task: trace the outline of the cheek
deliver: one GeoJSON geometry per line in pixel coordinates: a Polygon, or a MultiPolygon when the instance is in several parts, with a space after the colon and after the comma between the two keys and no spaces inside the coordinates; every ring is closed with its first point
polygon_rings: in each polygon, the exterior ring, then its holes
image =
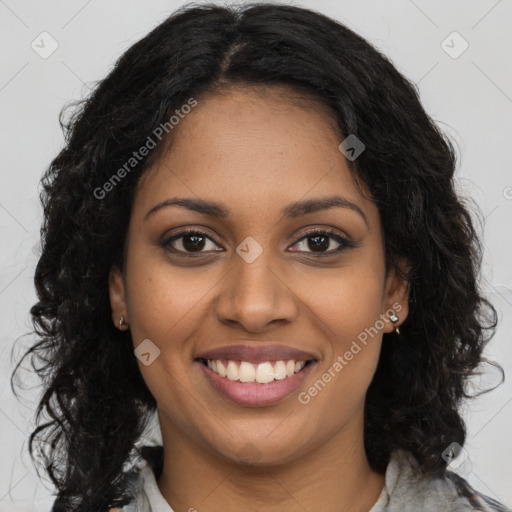
{"type": "Polygon", "coordinates": [[[161,352],[147,365],[140,359],[138,363],[143,379],[157,402],[167,414],[172,414],[174,423],[179,424],[183,421],[182,412],[194,408],[195,401],[191,397],[184,383],[190,378],[189,369],[192,353],[191,345],[188,341],[201,324],[201,301],[207,300],[207,291],[213,287],[206,279],[206,273],[198,273],[193,278],[190,270],[173,268],[161,258],[157,261],[155,257],[135,250],[127,262],[127,303],[131,334],[134,348],[138,347],[144,340],[149,339],[161,352]]]}
{"type": "Polygon", "coordinates": [[[190,398],[183,385],[190,376],[189,364],[193,359],[192,344],[188,342],[194,334],[204,323],[204,316],[208,314],[209,293],[213,293],[219,277],[205,270],[174,267],[163,258],[155,256],[154,252],[135,245],[128,255],[126,268],[127,280],[127,311],[130,321],[130,328],[134,349],[144,340],[149,339],[160,351],[159,355],[148,365],[138,362],[143,378],[158,403],[167,404],[167,409],[178,411],[184,407],[190,407],[190,398]],[[179,390],[182,392],[172,394],[170,399],[169,390],[179,390]]]}
{"type": "Polygon", "coordinates": [[[127,265],[127,307],[133,334],[137,338],[152,338],[166,344],[171,339],[181,339],[186,336],[186,332],[193,324],[197,325],[197,314],[200,310],[200,303],[207,300],[208,294],[212,287],[212,282],[207,273],[196,272],[192,273],[190,269],[174,267],[162,260],[156,261],[154,257],[145,259],[134,251],[133,257],[127,265]]]}
{"type": "Polygon", "coordinates": [[[356,339],[360,333],[375,325],[382,311],[383,299],[383,287],[384,277],[383,270],[362,264],[346,266],[323,276],[318,276],[307,288],[307,302],[310,310],[324,328],[326,335],[331,341],[334,349],[339,353],[345,351],[345,347],[350,345],[352,339],[356,339]]]}
{"type": "Polygon", "coordinates": [[[317,277],[314,287],[310,281],[308,297],[308,306],[329,342],[329,346],[315,380],[316,386],[305,391],[320,409],[336,411],[347,418],[363,400],[376,368],[380,352],[383,322],[381,318],[384,288],[384,268],[376,253],[367,259],[363,255],[350,264],[324,277],[317,277]]]}

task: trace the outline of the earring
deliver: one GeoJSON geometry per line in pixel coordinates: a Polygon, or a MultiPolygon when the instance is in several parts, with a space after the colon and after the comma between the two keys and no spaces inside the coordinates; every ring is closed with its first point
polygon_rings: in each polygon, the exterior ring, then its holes
{"type": "MultiPolygon", "coordinates": [[[[394,324],[399,321],[399,319],[394,312],[389,316],[389,318],[394,324]]],[[[394,326],[394,329],[396,333],[400,335],[400,331],[398,326],[394,326]]]]}
{"type": "Polygon", "coordinates": [[[122,330],[124,330],[123,327],[125,325],[128,327],[129,324],[126,323],[122,314],[120,317],[119,325],[119,329],[122,330]]]}

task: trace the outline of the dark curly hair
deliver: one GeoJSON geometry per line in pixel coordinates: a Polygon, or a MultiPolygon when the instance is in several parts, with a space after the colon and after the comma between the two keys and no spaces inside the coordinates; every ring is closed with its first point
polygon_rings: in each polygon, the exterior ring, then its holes
{"type": "Polygon", "coordinates": [[[111,72],[66,119],[62,110],[60,121],[67,143],[43,175],[41,197],[44,213],[41,235],[42,252],[34,275],[38,301],[30,310],[37,341],[23,356],[12,376],[27,355],[45,385],[35,419],[40,423],[30,436],[30,454],[39,456],[58,491],[54,510],[104,511],[130,502],[131,473],[124,467],[157,404],[141,376],[128,331],[122,333],[112,324],[108,290],[108,272],[114,264],[123,269],[125,240],[135,188],[144,172],[164,149],[162,142],[100,200],[97,193],[155,130],[189,99],[234,86],[286,86],[321,101],[337,122],[342,139],[353,133],[366,144],[365,152],[349,165],[353,176],[365,185],[379,211],[384,238],[387,269],[396,268],[410,283],[410,312],[399,334],[385,333],[378,367],[367,394],[365,413],[365,447],[371,468],[383,473],[393,449],[411,450],[426,475],[441,475],[447,466],[441,452],[453,442],[465,443],[465,426],[458,409],[463,399],[470,397],[465,383],[482,361],[482,350],[495,331],[497,316],[494,307],[483,295],[478,282],[482,252],[469,201],[456,195],[454,179],[457,158],[452,144],[421,107],[417,87],[398,72],[394,65],[368,42],[343,25],[313,10],[285,5],[259,3],[240,6],[185,5],[121,55],[111,72]]]}

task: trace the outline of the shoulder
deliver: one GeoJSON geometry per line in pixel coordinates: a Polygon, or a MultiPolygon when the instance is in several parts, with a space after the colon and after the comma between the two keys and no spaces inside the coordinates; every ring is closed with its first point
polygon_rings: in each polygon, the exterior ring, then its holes
{"type": "Polygon", "coordinates": [[[473,509],[470,510],[490,512],[512,512],[512,509],[509,508],[490,497],[476,490],[463,478],[457,474],[451,471],[447,471],[445,478],[452,482],[458,496],[465,498],[473,509]]]}
{"type": "MultiPolygon", "coordinates": [[[[512,510],[495,500],[475,490],[464,478],[448,469],[442,477],[433,478],[423,475],[417,462],[413,455],[409,452],[399,450],[393,453],[386,472],[385,485],[387,500],[386,506],[380,510],[392,512],[396,510],[402,510],[414,507],[416,511],[429,511],[436,510],[469,512],[473,511],[488,512],[512,512],[512,510]]],[[[379,512],[378,508],[374,511],[379,512]]]]}
{"type": "Polygon", "coordinates": [[[155,478],[158,478],[163,468],[163,447],[160,445],[147,445],[140,448],[140,456],[136,458],[130,475],[128,486],[126,490],[126,495],[131,497],[130,502],[121,507],[110,508],[108,512],[129,512],[142,510],[147,511],[153,510],[146,492],[146,487],[152,483],[155,484],[151,487],[156,487],[155,478]]]}

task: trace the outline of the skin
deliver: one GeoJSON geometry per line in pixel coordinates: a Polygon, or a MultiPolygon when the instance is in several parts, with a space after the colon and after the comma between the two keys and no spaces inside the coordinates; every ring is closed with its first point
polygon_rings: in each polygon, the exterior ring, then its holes
{"type": "MultiPolygon", "coordinates": [[[[384,476],[370,469],[363,446],[363,418],[365,395],[377,365],[383,333],[395,329],[385,312],[399,303],[398,326],[407,316],[408,285],[391,270],[386,276],[380,219],[377,207],[358,192],[343,154],[338,148],[342,138],[328,112],[312,99],[300,101],[288,88],[236,88],[199,98],[197,106],[172,130],[172,145],[143,177],[136,190],[127,239],[124,273],[113,267],[109,282],[113,321],[118,327],[120,315],[129,323],[134,347],[149,338],[162,352],[149,366],[139,361],[140,370],[157,403],[165,455],[163,473],[156,484],[174,511],[227,512],[245,510],[290,511],[318,510],[318,503],[324,512],[367,511],[376,503],[384,484],[384,476]],[[249,344],[273,342],[312,352],[318,361],[298,390],[277,404],[261,407],[245,407],[232,403],[212,388],[194,358],[203,350],[238,343],[242,340],[249,344]],[[297,394],[307,390],[348,350],[358,334],[385,317],[384,326],[308,404],[300,404],[297,394]],[[335,207],[289,219],[281,217],[281,209],[294,201],[340,195],[359,206],[367,220],[350,208],[335,207]],[[162,208],[144,220],[149,209],[171,197],[191,197],[220,202],[231,211],[228,217],[219,219],[178,206],[162,208]],[[319,257],[303,235],[316,228],[331,229],[356,245],[327,257],[319,257]],[[160,243],[187,227],[199,228],[210,236],[200,248],[203,257],[188,257],[181,237],[165,249],[160,243]],[[236,247],[250,235],[264,250],[250,265],[237,254],[236,247]]],[[[322,252],[333,251],[341,245],[331,237],[322,252]]]]}

